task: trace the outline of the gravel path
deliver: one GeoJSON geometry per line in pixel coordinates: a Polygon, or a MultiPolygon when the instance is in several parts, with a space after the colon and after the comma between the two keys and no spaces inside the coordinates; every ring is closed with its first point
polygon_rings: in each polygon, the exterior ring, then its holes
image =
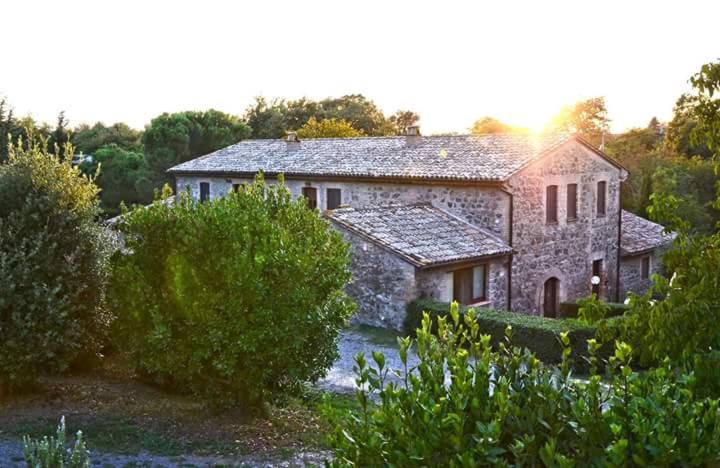
{"type": "MultiPolygon", "coordinates": [[[[375,329],[368,327],[353,327],[343,332],[339,344],[340,357],[331,368],[326,378],[318,382],[318,387],[326,391],[337,393],[355,393],[355,374],[353,370],[355,363],[354,358],[357,353],[363,353],[371,366],[375,365],[371,355],[371,351],[380,351],[384,353],[386,366],[392,369],[402,369],[403,365],[400,360],[397,342],[397,336],[391,332],[385,330],[375,329]]],[[[408,353],[408,366],[413,367],[419,362],[415,352],[412,348],[408,353]]],[[[393,377],[399,381],[400,377],[393,377]]]]}
{"type": "MultiPolygon", "coordinates": [[[[91,452],[92,466],[103,467],[149,467],[153,468],[178,467],[213,467],[217,466],[257,468],[272,467],[289,467],[324,466],[324,460],[330,456],[330,452],[299,452],[292,455],[288,458],[274,458],[249,456],[241,457],[231,457],[182,456],[174,457],[157,456],[146,453],[135,455],[126,455],[91,452]]],[[[0,459],[3,467],[25,467],[21,442],[14,440],[0,440],[0,459]]]]}

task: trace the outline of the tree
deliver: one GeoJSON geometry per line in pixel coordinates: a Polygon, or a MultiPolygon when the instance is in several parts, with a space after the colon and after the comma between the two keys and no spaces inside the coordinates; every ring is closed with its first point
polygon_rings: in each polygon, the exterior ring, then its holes
{"type": "Polygon", "coordinates": [[[420,116],[416,113],[408,110],[399,110],[388,119],[390,123],[396,127],[396,133],[399,135],[405,135],[409,127],[417,125],[420,120],[420,116]]]}
{"type": "Polygon", "coordinates": [[[602,139],[602,135],[608,131],[610,119],[607,117],[607,113],[604,97],[597,97],[578,102],[572,106],[566,106],[554,117],[548,128],[553,131],[576,132],[593,144],[599,145],[602,139]]]}
{"type": "MultiPolygon", "coordinates": [[[[44,143],[33,140],[24,144],[10,145],[8,161],[0,166],[0,329],[3,335],[0,350],[0,393],[17,389],[31,382],[41,373],[64,371],[72,363],[97,352],[104,339],[109,318],[104,310],[106,243],[104,232],[94,221],[97,214],[97,188],[91,179],[84,177],[61,153],[49,154],[44,143]]],[[[73,152],[70,144],[65,147],[68,156],[73,152]]]]}
{"type": "Polygon", "coordinates": [[[68,121],[65,115],[65,111],[61,111],[58,116],[56,126],[50,136],[50,148],[58,147],[63,155],[65,154],[64,147],[70,140],[70,132],[68,129],[68,121]]]}
{"type": "Polygon", "coordinates": [[[266,188],[260,175],[254,184],[225,197],[202,203],[193,200],[185,193],[179,194],[176,205],[158,202],[128,213],[120,222],[119,229],[126,241],[126,248],[114,256],[110,301],[118,316],[113,333],[120,348],[128,351],[137,369],[159,382],[185,389],[200,397],[222,405],[244,404],[256,407],[272,396],[293,391],[299,384],[320,378],[337,358],[337,339],[353,307],[342,290],[350,277],[348,269],[349,251],[341,236],[313,211],[308,209],[303,198],[294,199],[282,183],[266,188]]]}
{"type": "Polygon", "coordinates": [[[102,147],[113,144],[125,150],[138,152],[142,151],[142,147],[141,138],[142,132],[131,128],[127,124],[118,122],[109,126],[104,125],[102,122],[98,122],[91,126],[84,124],[79,126],[73,131],[72,138],[75,150],[85,154],[89,154],[94,155],[97,150],[102,147]]]}
{"type": "MultiPolygon", "coordinates": [[[[720,349],[720,274],[720,231],[704,235],[693,232],[692,226],[685,217],[687,206],[677,194],[677,179],[667,171],[658,171],[650,212],[655,219],[663,222],[678,235],[672,247],[664,256],[664,263],[668,271],[672,272],[672,280],[656,276],[654,290],[643,296],[631,296],[631,307],[623,337],[635,343],[636,352],[645,363],[658,363],[668,356],[674,360],[694,360],[710,351],[720,349]],[[653,292],[664,299],[657,301],[650,300],[653,292]]],[[[697,123],[690,137],[694,143],[705,146],[717,155],[720,147],[720,63],[712,63],[703,66],[700,72],[690,79],[695,91],[686,98],[693,103],[690,112],[697,123]]],[[[715,201],[715,208],[720,208],[720,196],[715,201]]],[[[714,383],[720,389],[720,382],[714,383]]]]}
{"type": "Polygon", "coordinates": [[[144,205],[149,204],[153,198],[153,174],[149,169],[142,153],[126,150],[115,144],[111,144],[97,149],[93,156],[92,162],[82,164],[81,169],[87,174],[94,174],[100,170],[96,181],[101,190],[100,194],[101,206],[107,215],[112,216],[119,214],[121,202],[127,205],[139,204],[144,205]]]}
{"type": "Polygon", "coordinates": [[[477,135],[486,134],[509,133],[512,131],[512,127],[503,123],[497,119],[489,116],[485,116],[475,122],[470,129],[470,133],[477,135]]]}
{"type": "Polygon", "coordinates": [[[251,132],[250,128],[237,117],[212,109],[204,112],[189,111],[171,114],[165,113],[153,119],[143,134],[142,139],[145,147],[146,157],[149,167],[155,174],[155,180],[159,182],[170,180],[164,172],[170,167],[228,146],[248,137],[251,132]]]}
{"type": "Polygon", "coordinates": [[[328,119],[319,121],[312,117],[301,127],[297,131],[298,138],[346,138],[363,136],[362,132],[354,128],[346,120],[328,119]]]}
{"type": "MultiPolygon", "coordinates": [[[[386,118],[374,102],[359,94],[355,94],[334,98],[329,98],[319,101],[315,101],[305,98],[288,101],[280,99],[269,102],[264,97],[257,97],[245,112],[244,119],[252,130],[252,138],[283,138],[287,131],[299,129],[313,117],[318,121],[333,119],[346,121],[355,129],[372,136],[394,135],[398,133],[398,126],[393,119],[386,118]]],[[[404,119],[411,118],[418,115],[408,111],[404,111],[404,119]]]]}

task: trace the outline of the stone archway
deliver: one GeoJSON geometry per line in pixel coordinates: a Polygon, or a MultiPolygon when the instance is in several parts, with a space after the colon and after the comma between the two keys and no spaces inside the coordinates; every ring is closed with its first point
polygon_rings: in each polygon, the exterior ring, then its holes
{"type": "Polygon", "coordinates": [[[558,268],[551,268],[538,280],[535,300],[538,315],[555,318],[559,316],[560,303],[566,298],[566,289],[565,278],[558,268]],[[546,293],[549,299],[551,301],[546,312],[546,293]],[[548,288],[546,292],[546,285],[548,288]]]}

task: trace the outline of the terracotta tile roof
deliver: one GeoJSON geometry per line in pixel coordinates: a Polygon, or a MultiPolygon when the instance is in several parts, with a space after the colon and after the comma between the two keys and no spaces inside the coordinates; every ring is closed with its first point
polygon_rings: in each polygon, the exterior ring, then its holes
{"type": "Polygon", "coordinates": [[[637,255],[648,252],[668,244],[675,238],[676,233],[664,233],[664,227],[660,225],[627,211],[623,210],[622,215],[621,246],[621,255],[626,256],[637,255]]]}
{"type": "Polygon", "coordinates": [[[381,177],[470,181],[502,181],[533,160],[573,138],[571,134],[558,133],[541,135],[510,135],[506,134],[446,136],[421,136],[409,141],[406,136],[315,139],[309,139],[290,144],[284,140],[246,140],[207,155],[172,167],[168,172],[174,174],[195,174],[252,175],[261,170],[270,175],[282,173],[289,176],[381,177]]]}
{"type": "Polygon", "coordinates": [[[462,262],[490,256],[511,254],[512,248],[496,235],[468,223],[428,203],[409,205],[396,205],[362,208],[340,208],[327,213],[328,218],[338,225],[371,241],[393,252],[417,267],[425,267],[442,264],[462,262]]]}

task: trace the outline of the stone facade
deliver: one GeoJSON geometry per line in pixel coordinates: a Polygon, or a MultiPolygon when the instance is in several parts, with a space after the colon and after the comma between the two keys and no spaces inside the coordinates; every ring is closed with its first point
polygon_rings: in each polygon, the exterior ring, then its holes
{"type": "MultiPolygon", "coordinates": [[[[355,207],[386,205],[392,203],[406,204],[424,202],[428,202],[457,216],[472,224],[485,228],[499,235],[506,241],[509,236],[509,195],[496,188],[476,185],[430,185],[357,182],[332,182],[309,179],[300,180],[294,179],[286,180],[286,185],[294,196],[300,196],[304,187],[309,186],[317,188],[318,206],[322,211],[327,207],[326,190],[330,188],[341,189],[341,203],[355,207]]],[[[232,189],[232,184],[253,182],[249,179],[231,178],[177,176],[176,187],[179,191],[190,189],[194,198],[199,198],[200,182],[209,182],[211,198],[226,195],[232,189]]],[[[266,183],[274,183],[274,179],[268,179],[266,183]]]]}
{"type": "Polygon", "coordinates": [[[652,275],[657,274],[662,275],[664,272],[662,266],[662,250],[656,250],[643,255],[627,256],[621,257],[620,268],[621,299],[627,298],[628,293],[643,294],[652,286],[652,275]],[[649,273],[648,278],[642,279],[642,259],[649,256],[649,273]]]}
{"type": "Polygon", "coordinates": [[[402,330],[406,312],[406,304],[416,298],[416,288],[415,267],[384,249],[354,234],[341,230],[344,237],[351,245],[351,264],[352,278],[350,283],[347,287],[348,294],[355,299],[358,305],[358,309],[353,319],[356,322],[376,326],[402,330]]]}
{"type": "Polygon", "coordinates": [[[514,196],[512,245],[515,251],[512,267],[512,310],[542,314],[543,289],[546,280],[554,277],[559,280],[559,301],[571,301],[590,295],[593,260],[603,260],[601,289],[600,296],[608,300],[615,300],[618,250],[619,193],[622,174],[620,170],[580,144],[568,144],[544,158],[539,159],[510,178],[509,186],[514,196]],[[557,185],[557,223],[546,224],[546,188],[550,185],[557,185]],[[567,184],[577,184],[577,219],[569,220],[567,216],[567,184]],[[606,214],[599,217],[596,212],[598,181],[607,181],[606,214]]]}
{"type": "MultiPolygon", "coordinates": [[[[541,315],[544,284],[550,277],[559,279],[558,302],[571,301],[590,295],[593,261],[602,260],[600,295],[605,300],[615,301],[618,293],[629,291],[643,292],[648,285],[648,281],[639,281],[639,262],[628,258],[620,263],[621,288],[617,288],[620,188],[625,172],[579,142],[572,139],[547,155],[536,159],[506,180],[503,186],[477,182],[416,182],[410,183],[370,182],[363,180],[316,178],[288,178],[286,185],[295,197],[301,195],[303,187],[316,187],[318,208],[326,210],[326,189],[341,189],[341,204],[357,207],[427,202],[472,224],[497,234],[513,248],[511,304],[507,304],[510,260],[506,256],[489,261],[488,288],[488,305],[494,308],[541,315]],[[550,185],[557,185],[557,223],[546,224],[546,188],[550,185]],[[577,184],[577,219],[567,219],[567,184],[577,184]],[[606,208],[604,216],[597,213],[598,181],[606,181],[606,208]]],[[[340,229],[352,246],[353,260],[353,279],[347,290],[359,302],[357,320],[368,324],[400,329],[405,316],[406,302],[418,297],[430,297],[444,301],[452,299],[452,267],[419,268],[359,235],[340,229]]],[[[227,195],[233,184],[253,182],[246,178],[208,177],[178,174],[176,180],[177,191],[189,189],[195,198],[199,198],[200,182],[209,182],[211,198],[227,195]]],[[[651,274],[659,268],[660,258],[651,260],[651,274]]]]}

